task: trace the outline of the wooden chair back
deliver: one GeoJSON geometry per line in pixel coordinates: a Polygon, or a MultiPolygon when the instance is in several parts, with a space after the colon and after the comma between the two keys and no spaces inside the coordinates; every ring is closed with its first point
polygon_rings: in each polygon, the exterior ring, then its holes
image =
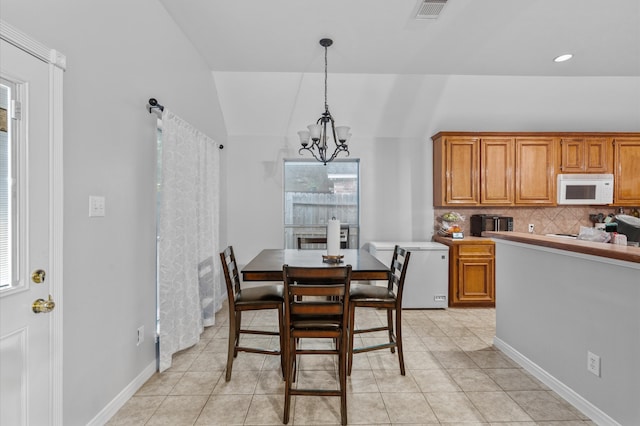
{"type": "Polygon", "coordinates": [[[401,305],[404,283],[411,253],[404,248],[397,245],[396,244],[390,267],[390,272],[388,284],[388,289],[394,292],[396,296],[396,299],[401,305]]]}
{"type": "Polygon", "coordinates": [[[241,290],[241,283],[240,276],[233,248],[232,246],[228,246],[220,253],[220,257],[226,284],[228,300],[229,302],[229,309],[233,311],[233,306],[235,301],[235,297],[241,290]]]}

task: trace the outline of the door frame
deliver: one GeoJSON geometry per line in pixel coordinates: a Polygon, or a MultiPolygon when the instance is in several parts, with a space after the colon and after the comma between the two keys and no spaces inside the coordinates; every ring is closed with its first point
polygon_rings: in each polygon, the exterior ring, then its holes
{"type": "Polygon", "coordinates": [[[50,387],[49,391],[51,402],[50,424],[63,426],[63,261],[63,75],[66,68],[66,56],[46,46],[0,19],[0,38],[48,64],[49,70],[49,150],[50,154],[49,163],[49,233],[50,270],[46,272],[51,294],[57,306],[50,314],[50,351],[49,355],[50,387]]]}

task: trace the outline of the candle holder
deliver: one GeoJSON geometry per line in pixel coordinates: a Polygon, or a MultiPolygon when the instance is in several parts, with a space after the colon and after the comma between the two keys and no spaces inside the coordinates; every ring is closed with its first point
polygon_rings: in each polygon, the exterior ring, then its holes
{"type": "Polygon", "coordinates": [[[325,263],[330,263],[335,264],[342,263],[343,261],[344,255],[322,255],[324,264],[325,263]]]}

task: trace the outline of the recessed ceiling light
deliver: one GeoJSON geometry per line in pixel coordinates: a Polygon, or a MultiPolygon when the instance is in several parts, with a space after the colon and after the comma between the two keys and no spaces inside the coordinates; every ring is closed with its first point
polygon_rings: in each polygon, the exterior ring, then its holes
{"type": "Polygon", "coordinates": [[[573,54],[563,54],[559,56],[558,55],[555,59],[554,57],[554,62],[564,62],[570,60],[573,56],[573,54]]]}

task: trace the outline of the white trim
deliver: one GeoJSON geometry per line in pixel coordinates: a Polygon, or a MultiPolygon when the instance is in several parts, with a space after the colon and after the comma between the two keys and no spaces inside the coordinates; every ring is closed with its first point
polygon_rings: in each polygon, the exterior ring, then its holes
{"type": "Polygon", "coordinates": [[[597,407],[560,381],[505,342],[498,337],[494,337],[494,346],[543,383],[588,417],[598,425],[622,426],[597,407]]]}
{"type": "Polygon", "coordinates": [[[50,65],[49,70],[49,97],[50,101],[49,110],[49,147],[50,151],[49,166],[49,200],[50,204],[49,221],[50,236],[49,240],[50,268],[47,272],[50,283],[50,292],[56,304],[56,309],[50,313],[50,386],[51,410],[49,414],[51,425],[63,426],[63,303],[63,191],[63,76],[66,65],[66,57],[58,51],[48,48],[34,39],[1,20],[0,21],[0,38],[50,65]]]}
{"type": "Polygon", "coordinates": [[[4,21],[0,19],[0,38],[12,44],[47,63],[52,64],[61,69],[66,70],[66,56],[55,50],[47,47],[37,41],[4,21]]]}
{"type": "Polygon", "coordinates": [[[87,424],[87,426],[100,426],[106,424],[124,405],[155,373],[157,370],[157,361],[154,360],[128,385],[110,402],[90,421],[87,424]]]}

